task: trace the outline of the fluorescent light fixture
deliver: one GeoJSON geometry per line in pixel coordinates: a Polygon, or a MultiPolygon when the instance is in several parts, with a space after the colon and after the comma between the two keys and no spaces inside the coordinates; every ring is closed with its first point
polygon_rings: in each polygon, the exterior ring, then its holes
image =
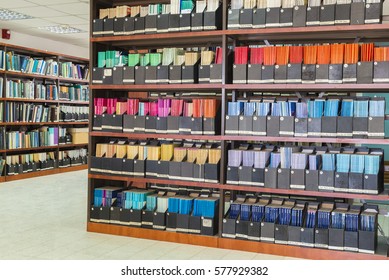
{"type": "Polygon", "coordinates": [[[59,34],[63,34],[80,33],[85,32],[83,30],[68,26],[69,25],[57,25],[55,26],[49,26],[39,27],[40,30],[44,30],[55,33],[59,34]]]}
{"type": "Polygon", "coordinates": [[[19,20],[26,19],[30,19],[34,17],[27,15],[9,10],[5,9],[0,9],[0,20],[4,21],[19,20]]]}

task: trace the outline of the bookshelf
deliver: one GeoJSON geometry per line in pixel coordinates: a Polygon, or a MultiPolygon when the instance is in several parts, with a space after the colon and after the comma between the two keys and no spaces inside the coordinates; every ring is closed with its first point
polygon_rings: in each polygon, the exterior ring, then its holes
{"type": "MultiPolygon", "coordinates": [[[[310,143],[388,145],[388,138],[380,139],[371,139],[315,137],[311,138],[295,137],[247,136],[225,135],[227,102],[238,98],[247,92],[290,93],[305,92],[354,93],[358,92],[385,93],[389,92],[389,83],[365,84],[232,84],[231,65],[229,61],[228,47],[253,44],[261,44],[267,39],[271,44],[352,42],[359,38],[367,42],[389,42],[389,24],[340,25],[326,26],[266,28],[256,29],[242,29],[232,30],[227,28],[229,0],[222,0],[222,26],[221,30],[205,31],[179,32],[118,36],[91,37],[90,69],[97,66],[97,52],[114,49],[124,51],[129,51],[167,47],[221,46],[223,50],[222,75],[222,82],[213,84],[133,84],[129,85],[101,84],[91,84],[90,88],[93,98],[110,97],[139,98],[138,92],[145,92],[143,99],[153,98],[146,92],[219,92],[222,96],[214,96],[221,101],[221,112],[220,135],[185,135],[162,133],[134,133],[95,131],[90,127],[90,137],[89,146],[90,156],[94,155],[96,144],[113,139],[140,140],[165,139],[182,140],[186,139],[216,141],[220,143],[222,152],[220,171],[220,184],[156,178],[131,177],[108,174],[99,174],[89,171],[88,208],[92,206],[94,189],[110,182],[115,182],[124,187],[133,186],[145,188],[148,184],[177,186],[181,188],[189,188],[210,189],[218,191],[220,195],[218,234],[212,237],[190,234],[186,234],[105,223],[90,222],[91,210],[87,212],[87,231],[188,244],[287,256],[314,259],[388,259],[387,247],[382,240],[376,254],[369,254],[285,245],[226,238],[222,236],[223,220],[225,211],[224,202],[229,196],[241,192],[256,193],[294,197],[309,197],[321,199],[372,200],[385,203],[389,201],[389,193],[385,191],[377,195],[357,193],[327,192],[290,189],[276,189],[243,185],[226,184],[227,172],[227,148],[239,142],[257,141],[263,143],[273,142],[282,143],[295,143],[299,142],[310,143]]],[[[98,18],[99,9],[124,5],[145,5],[157,3],[165,3],[168,1],[109,1],[91,0],[91,20],[98,18]]],[[[90,104],[90,123],[93,119],[94,107],[90,104]]]]}
{"type": "MultiPolygon", "coordinates": [[[[36,122],[26,121],[16,121],[12,122],[7,120],[6,107],[11,104],[33,104],[37,106],[50,107],[56,107],[59,112],[59,106],[74,106],[73,108],[89,107],[89,99],[77,99],[80,97],[84,98],[88,90],[89,80],[87,76],[83,79],[76,75],[76,71],[68,72],[63,72],[63,69],[55,75],[45,75],[36,71],[19,71],[13,68],[4,61],[4,67],[0,71],[0,79],[2,79],[0,101],[2,107],[0,122],[0,127],[4,128],[5,132],[25,130],[27,131],[38,130],[43,127],[59,129],[62,128],[87,128],[90,122],[86,119],[63,121],[65,120],[36,122]],[[48,100],[41,98],[33,98],[15,97],[7,95],[7,80],[16,81],[22,81],[31,82],[34,88],[34,94],[37,94],[37,85],[52,86],[57,88],[57,98],[52,98],[45,96],[48,100]],[[60,87],[64,87],[60,95],[60,87]],[[71,95],[69,95],[69,90],[72,90],[71,95]],[[65,95],[65,86],[67,90],[65,95]]],[[[54,156],[55,160],[53,166],[40,167],[32,169],[29,165],[28,170],[20,169],[15,174],[8,174],[8,166],[5,166],[0,177],[0,182],[4,182],[80,170],[87,169],[87,157],[82,161],[66,165],[59,164],[59,155],[63,153],[69,153],[74,150],[81,149],[87,149],[88,143],[68,143],[52,145],[40,145],[36,147],[8,148],[5,146],[0,151],[0,157],[5,160],[8,157],[14,157],[26,158],[27,154],[48,153],[54,156]]],[[[7,52],[26,58],[31,58],[40,61],[42,71],[47,71],[50,66],[45,67],[43,62],[48,63],[52,62],[59,66],[68,65],[81,65],[82,69],[87,69],[89,60],[84,58],[65,55],[59,53],[36,49],[4,43],[0,43],[0,51],[4,52],[4,59],[7,52]]],[[[6,135],[3,135],[3,141],[8,140],[6,135]]],[[[83,70],[79,72],[88,75],[83,70]]]]}

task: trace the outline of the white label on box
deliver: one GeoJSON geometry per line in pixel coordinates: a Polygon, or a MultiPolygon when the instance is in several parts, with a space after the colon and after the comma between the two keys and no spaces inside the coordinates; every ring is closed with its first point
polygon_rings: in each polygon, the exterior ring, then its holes
{"type": "Polygon", "coordinates": [[[293,23],[292,22],[288,22],[286,23],[280,23],[280,25],[278,26],[283,27],[289,27],[293,26],[293,23]]]}
{"type": "Polygon", "coordinates": [[[318,189],[321,190],[326,190],[333,191],[334,189],[334,187],[330,186],[318,186],[318,189]]]}
{"type": "Polygon", "coordinates": [[[327,83],[330,81],[327,79],[316,79],[315,82],[318,83],[327,83]]]}
{"type": "Polygon", "coordinates": [[[191,27],[191,30],[196,31],[202,30],[203,27],[201,26],[197,26],[199,27],[191,27]]]}
{"type": "Polygon", "coordinates": [[[157,30],[157,28],[147,28],[146,27],[145,32],[156,32],[157,30]]]}
{"type": "Polygon", "coordinates": [[[210,83],[221,83],[222,81],[222,79],[210,79],[210,83]]]}
{"type": "Polygon", "coordinates": [[[293,136],[294,134],[294,132],[292,131],[281,131],[279,132],[280,136],[286,135],[287,136],[293,136]]]}
{"type": "Polygon", "coordinates": [[[194,83],[194,80],[192,79],[182,79],[182,83],[194,83]]]}
{"type": "Polygon", "coordinates": [[[334,25],[335,23],[335,21],[324,21],[320,22],[321,27],[322,26],[327,25],[334,25]]]}
{"type": "Polygon", "coordinates": [[[350,19],[345,19],[347,20],[335,20],[335,24],[350,24],[350,19]]]}
{"type": "Polygon", "coordinates": [[[248,238],[248,236],[244,234],[236,234],[236,237],[246,239],[248,238]]]}
{"type": "Polygon", "coordinates": [[[301,242],[301,246],[308,247],[309,247],[313,248],[314,246],[314,244],[310,243],[301,242]]]}
{"type": "Polygon", "coordinates": [[[266,27],[265,24],[260,24],[262,25],[252,25],[252,28],[265,28],[266,27]]]}
{"type": "Polygon", "coordinates": [[[302,84],[315,84],[315,80],[310,81],[308,80],[302,80],[302,84]]]}
{"type": "Polygon", "coordinates": [[[380,23],[380,19],[365,19],[365,23],[367,24],[372,23],[380,23]]]}
{"type": "Polygon", "coordinates": [[[328,249],[328,245],[326,244],[320,244],[316,243],[315,246],[317,248],[321,248],[328,249]]]}
{"type": "Polygon", "coordinates": [[[279,27],[280,25],[280,23],[266,23],[266,25],[264,26],[269,27],[279,27]]]}
{"type": "Polygon", "coordinates": [[[329,80],[329,84],[342,84],[343,82],[343,80],[329,80]]]}
{"type": "Polygon", "coordinates": [[[305,185],[297,185],[291,184],[290,187],[292,189],[300,189],[304,190],[305,189],[305,185]]]}
{"type": "Polygon", "coordinates": [[[235,235],[231,234],[222,233],[222,237],[231,238],[235,239],[237,237],[235,235]]]}
{"type": "Polygon", "coordinates": [[[165,226],[153,225],[153,229],[159,229],[164,230],[167,228],[165,226]]]}
{"type": "Polygon", "coordinates": [[[289,79],[288,78],[287,83],[300,83],[303,81],[300,79],[289,79]]]}
{"type": "Polygon", "coordinates": [[[329,246],[328,249],[333,250],[338,250],[343,251],[344,249],[344,247],[338,246],[329,246]]]}
{"type": "Polygon", "coordinates": [[[255,241],[260,241],[260,238],[258,237],[247,236],[249,237],[246,239],[250,240],[255,241]]]}
{"type": "Polygon", "coordinates": [[[287,80],[276,80],[275,78],[274,83],[277,84],[283,84],[287,83],[287,80]]]}
{"type": "Polygon", "coordinates": [[[246,84],[247,80],[233,80],[233,83],[236,84],[246,84]]]}
{"type": "Polygon", "coordinates": [[[344,249],[345,251],[358,252],[358,248],[348,247],[344,247],[344,249]]]}
{"type": "Polygon", "coordinates": [[[293,241],[289,241],[288,240],[287,245],[300,246],[303,244],[300,242],[293,241]]]}
{"type": "Polygon", "coordinates": [[[152,226],[153,224],[153,222],[148,222],[142,221],[141,224],[143,225],[147,225],[152,226]]]}
{"type": "Polygon", "coordinates": [[[349,189],[349,192],[352,193],[362,193],[365,191],[362,189],[349,189]]]}
{"type": "Polygon", "coordinates": [[[338,136],[336,137],[352,137],[352,133],[342,133],[338,132],[336,135],[338,136]]]}
{"type": "Polygon", "coordinates": [[[215,30],[218,28],[215,26],[204,26],[204,30],[215,30]]]}
{"type": "Polygon", "coordinates": [[[309,21],[311,22],[306,22],[306,24],[307,26],[320,25],[320,21],[309,21]]]}
{"type": "Polygon", "coordinates": [[[264,183],[258,182],[252,182],[252,185],[255,186],[264,186],[264,183]]]}
{"type": "Polygon", "coordinates": [[[371,137],[384,137],[385,135],[385,133],[370,133],[369,131],[368,136],[371,137]]]}
{"type": "Polygon", "coordinates": [[[261,236],[261,241],[274,242],[274,238],[262,237],[261,236]]]}
{"type": "Polygon", "coordinates": [[[104,82],[101,80],[92,80],[92,83],[97,84],[101,84],[104,82]]]}

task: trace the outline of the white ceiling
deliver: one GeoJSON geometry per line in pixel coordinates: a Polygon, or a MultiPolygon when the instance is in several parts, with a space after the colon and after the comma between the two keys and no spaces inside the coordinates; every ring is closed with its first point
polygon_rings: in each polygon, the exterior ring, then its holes
{"type": "Polygon", "coordinates": [[[89,35],[89,0],[0,0],[0,8],[7,9],[34,17],[33,19],[6,21],[0,21],[0,28],[5,28],[10,30],[35,36],[42,37],[83,47],[88,47],[89,35]],[[80,29],[85,32],[74,34],[57,34],[47,31],[38,29],[38,27],[52,26],[53,25],[68,25],[80,29]]]}

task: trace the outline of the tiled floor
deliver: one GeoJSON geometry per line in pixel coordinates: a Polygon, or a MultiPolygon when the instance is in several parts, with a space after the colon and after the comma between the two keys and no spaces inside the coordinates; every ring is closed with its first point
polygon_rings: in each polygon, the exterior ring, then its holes
{"type": "Polygon", "coordinates": [[[86,232],[86,212],[87,174],[86,170],[77,172],[61,174],[0,184],[0,259],[71,259],[75,260],[84,259],[111,259],[115,260],[138,259],[245,259],[287,259],[282,257],[243,252],[218,249],[132,238],[91,233],[86,232]]]}

